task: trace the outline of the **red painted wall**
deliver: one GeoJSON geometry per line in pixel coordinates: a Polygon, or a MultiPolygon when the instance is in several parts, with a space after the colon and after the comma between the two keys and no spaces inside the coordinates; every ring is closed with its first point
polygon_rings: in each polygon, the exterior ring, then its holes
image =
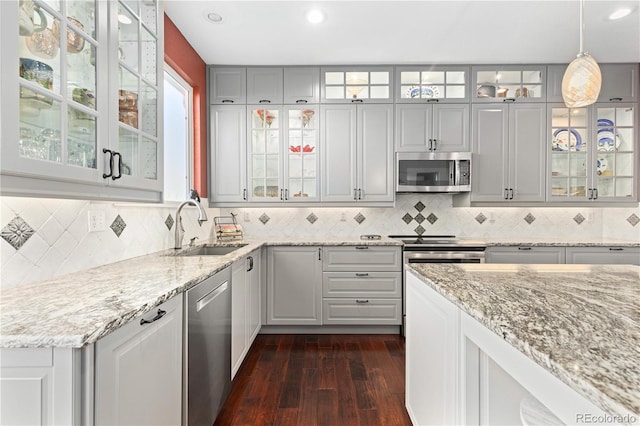
{"type": "Polygon", "coordinates": [[[206,65],[175,25],[165,13],[164,18],[164,54],[165,62],[169,65],[194,88],[194,103],[193,107],[194,117],[194,186],[202,197],[207,197],[207,154],[206,150],[207,136],[206,101],[207,97],[206,86],[206,65]]]}

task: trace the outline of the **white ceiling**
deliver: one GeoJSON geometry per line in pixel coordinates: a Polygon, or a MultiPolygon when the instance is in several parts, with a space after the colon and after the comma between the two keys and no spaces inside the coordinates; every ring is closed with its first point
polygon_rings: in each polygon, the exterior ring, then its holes
{"type": "MultiPolygon", "coordinates": [[[[454,64],[567,63],[579,52],[579,0],[499,0],[333,1],[293,0],[287,1],[246,1],[164,0],[166,13],[189,41],[206,64],[280,65],[371,64],[454,64]],[[328,17],[324,23],[317,25],[309,24],[304,17],[313,6],[322,9],[328,17]],[[211,11],[223,16],[223,22],[216,24],[205,17],[211,11]]],[[[586,0],[584,5],[585,25],[584,39],[585,49],[599,62],[640,62],[640,0],[586,0]],[[632,14],[615,22],[608,19],[609,14],[620,7],[632,8],[632,14]]]]}

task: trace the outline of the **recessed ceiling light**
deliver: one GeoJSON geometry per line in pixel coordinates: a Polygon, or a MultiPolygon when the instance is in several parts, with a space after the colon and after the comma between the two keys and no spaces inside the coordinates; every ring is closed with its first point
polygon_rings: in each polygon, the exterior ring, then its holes
{"type": "Polygon", "coordinates": [[[221,15],[217,13],[213,12],[206,14],[208,20],[212,21],[210,22],[218,23],[222,22],[223,19],[221,15]]]}
{"type": "Polygon", "coordinates": [[[127,16],[122,14],[118,14],[118,22],[122,23],[123,24],[128,25],[132,23],[132,19],[127,16]]]}
{"type": "Polygon", "coordinates": [[[321,10],[317,9],[312,9],[307,13],[306,18],[309,22],[313,24],[317,24],[322,23],[325,19],[325,15],[321,10]]]}
{"type": "Polygon", "coordinates": [[[620,19],[630,14],[631,13],[631,9],[627,8],[622,8],[624,9],[619,9],[615,11],[609,15],[609,20],[615,20],[620,19]]]}

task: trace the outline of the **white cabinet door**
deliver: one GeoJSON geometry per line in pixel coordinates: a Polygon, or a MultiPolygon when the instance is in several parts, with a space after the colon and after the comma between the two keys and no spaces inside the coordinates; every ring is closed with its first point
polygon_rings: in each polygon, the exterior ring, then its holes
{"type": "Polygon", "coordinates": [[[249,271],[247,275],[247,284],[249,297],[248,310],[248,328],[249,342],[248,344],[250,347],[261,328],[262,310],[262,280],[262,255],[261,248],[249,254],[249,271]]]}
{"type": "Polygon", "coordinates": [[[505,193],[507,189],[508,171],[508,107],[504,105],[481,105],[475,104],[473,108],[473,156],[471,201],[496,201],[505,200],[505,193]]]}
{"type": "Polygon", "coordinates": [[[180,294],[142,316],[140,320],[134,320],[98,341],[96,345],[95,384],[95,425],[129,424],[144,425],[176,425],[182,422],[182,380],[183,298],[180,294]]]}
{"type": "Polygon", "coordinates": [[[247,68],[247,104],[282,104],[283,98],[283,68],[277,68],[265,67],[253,68],[247,68]]]}
{"type": "Polygon", "coordinates": [[[317,247],[268,247],[267,258],[267,324],[274,325],[322,325],[322,288],[321,249],[317,247]]]}
{"type": "MultiPolygon", "coordinates": [[[[356,168],[358,172],[358,200],[374,202],[393,202],[395,194],[393,158],[393,105],[382,104],[378,105],[365,105],[357,105],[357,164],[356,168]]],[[[332,173],[334,167],[330,166],[332,173]]]]}
{"type": "Polygon", "coordinates": [[[446,105],[433,105],[433,117],[432,150],[440,152],[464,152],[469,151],[470,147],[469,138],[469,106],[464,104],[455,104],[446,105]]]}
{"type": "Polygon", "coordinates": [[[546,149],[546,112],[545,105],[537,104],[516,104],[509,107],[509,182],[510,200],[528,202],[545,200],[546,171],[545,167],[546,149]]]}
{"type": "Polygon", "coordinates": [[[601,90],[598,98],[598,102],[637,102],[638,98],[639,74],[639,63],[631,63],[629,64],[600,64],[600,68],[602,76],[602,81],[601,90]]]}
{"type": "Polygon", "coordinates": [[[242,104],[246,103],[246,68],[219,67],[213,67],[209,69],[209,85],[210,89],[209,96],[209,102],[212,104],[242,104]]]}
{"type": "Polygon", "coordinates": [[[248,349],[248,324],[247,320],[248,312],[247,308],[249,297],[248,281],[246,276],[247,264],[249,263],[241,260],[233,263],[231,283],[232,291],[231,296],[232,300],[231,319],[231,376],[233,378],[240,367],[248,349]]]}
{"type": "Polygon", "coordinates": [[[521,246],[519,247],[488,247],[485,254],[485,261],[488,263],[501,263],[524,264],[565,264],[565,247],[541,247],[521,246]]]}
{"type": "Polygon", "coordinates": [[[243,105],[226,105],[224,106],[212,106],[210,110],[210,133],[211,137],[210,150],[210,194],[209,198],[212,203],[221,202],[242,202],[247,200],[246,169],[246,109],[243,105]]]}
{"type": "Polygon", "coordinates": [[[322,200],[332,202],[350,202],[355,201],[357,188],[356,179],[356,108],[352,105],[321,105],[321,149],[323,153],[321,157],[322,200]]]}
{"type": "Polygon", "coordinates": [[[457,424],[457,394],[459,351],[458,333],[459,321],[458,309],[450,302],[430,288],[408,271],[405,277],[407,291],[406,303],[406,407],[413,423],[417,425],[450,425],[457,424]]]}
{"type": "Polygon", "coordinates": [[[284,98],[283,102],[286,104],[310,104],[319,102],[319,93],[320,87],[319,83],[320,77],[320,69],[316,67],[286,67],[284,70],[284,98]]]}
{"type": "Polygon", "coordinates": [[[566,262],[572,264],[623,264],[640,265],[640,248],[634,247],[566,247],[566,262]]]}
{"type": "Polygon", "coordinates": [[[396,104],[396,152],[429,152],[432,129],[432,105],[416,104],[396,104]]]}

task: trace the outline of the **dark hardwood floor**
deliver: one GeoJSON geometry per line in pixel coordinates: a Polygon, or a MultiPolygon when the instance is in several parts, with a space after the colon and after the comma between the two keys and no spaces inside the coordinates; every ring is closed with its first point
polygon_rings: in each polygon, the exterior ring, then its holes
{"type": "Polygon", "coordinates": [[[404,406],[404,339],[397,335],[258,335],[235,379],[231,393],[216,421],[215,426],[239,425],[362,426],[412,425],[404,406]]]}

